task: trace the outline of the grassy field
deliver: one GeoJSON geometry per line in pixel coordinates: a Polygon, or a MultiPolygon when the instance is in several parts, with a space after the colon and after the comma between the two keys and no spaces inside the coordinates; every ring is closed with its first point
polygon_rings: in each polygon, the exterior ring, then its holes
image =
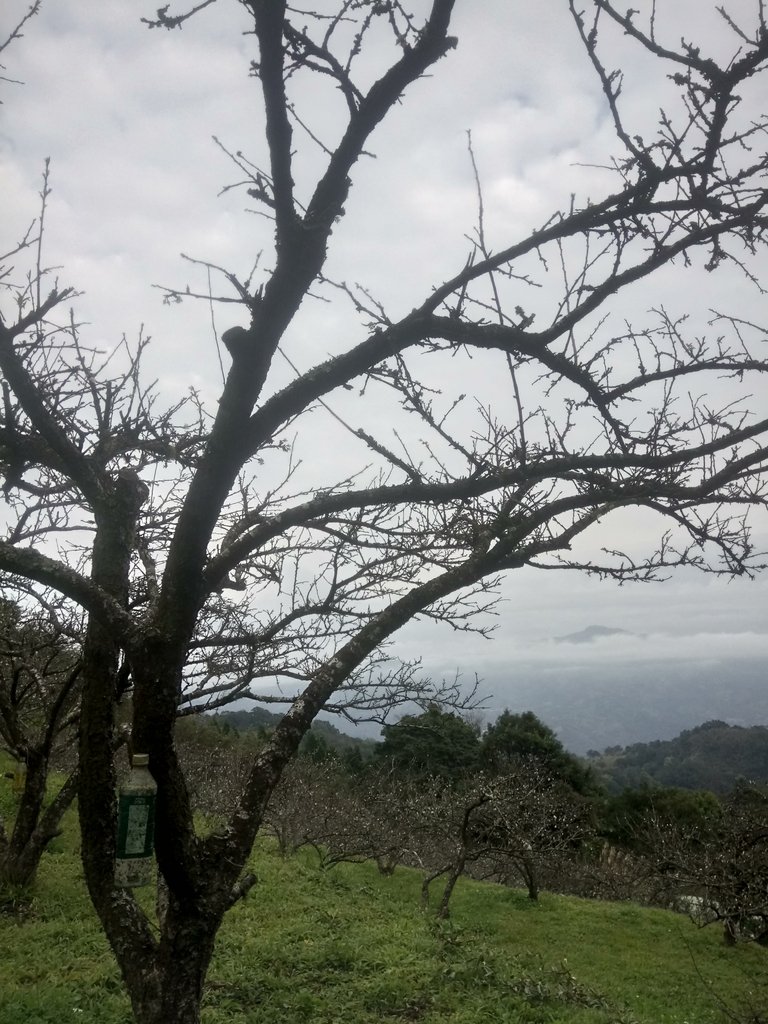
{"type": "MultiPolygon", "coordinates": [[[[260,880],[246,901],[232,911],[222,930],[206,988],[204,1024],[364,1024],[380,1021],[449,1024],[714,1024],[728,1019],[754,1023],[768,1017],[768,951],[754,946],[724,947],[719,930],[699,930],[683,916],[628,905],[596,902],[545,894],[533,905],[520,892],[466,880],[457,889],[450,922],[441,925],[418,909],[419,875],[404,868],[384,879],[369,865],[343,865],[329,873],[320,873],[310,852],[284,862],[266,839],[254,853],[253,864],[260,880]]],[[[65,833],[45,858],[30,903],[5,898],[0,919],[0,1024],[126,1024],[131,1019],[117,970],[86,898],[77,856],[76,821],[70,813],[65,833]]]]}

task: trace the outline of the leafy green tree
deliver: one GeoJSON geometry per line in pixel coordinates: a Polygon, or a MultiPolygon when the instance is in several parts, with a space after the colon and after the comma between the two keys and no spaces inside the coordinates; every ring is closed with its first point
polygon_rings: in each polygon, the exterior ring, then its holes
{"type": "Polygon", "coordinates": [[[341,756],[341,761],[348,774],[353,775],[358,775],[364,770],[365,762],[359,745],[354,745],[344,750],[341,756]]]}
{"type": "Polygon", "coordinates": [[[383,741],[377,751],[377,757],[390,763],[399,770],[412,776],[458,779],[478,768],[480,761],[480,743],[477,728],[456,713],[446,711],[432,705],[422,714],[405,716],[396,724],[383,727],[383,741]]]}
{"type": "Polygon", "coordinates": [[[594,788],[594,781],[590,769],[565,749],[553,730],[543,722],[531,711],[516,713],[505,710],[494,723],[488,727],[482,738],[481,749],[482,759],[487,769],[501,771],[507,762],[523,759],[532,759],[547,769],[551,775],[566,782],[580,794],[594,788]]]}
{"type": "Polygon", "coordinates": [[[612,841],[643,853],[647,853],[645,838],[649,821],[658,822],[681,833],[694,833],[699,836],[712,835],[721,815],[721,805],[712,792],[653,786],[644,786],[636,789],[627,789],[617,795],[610,797],[604,804],[601,819],[601,832],[612,841]]]}
{"type": "Polygon", "coordinates": [[[213,716],[203,715],[186,715],[177,720],[175,727],[175,740],[178,746],[188,750],[196,747],[201,750],[224,749],[230,748],[237,743],[239,736],[237,729],[213,716]]]}
{"type": "Polygon", "coordinates": [[[334,757],[334,754],[324,736],[312,728],[305,735],[301,743],[299,750],[300,755],[306,757],[312,761],[319,763],[334,757]]]}

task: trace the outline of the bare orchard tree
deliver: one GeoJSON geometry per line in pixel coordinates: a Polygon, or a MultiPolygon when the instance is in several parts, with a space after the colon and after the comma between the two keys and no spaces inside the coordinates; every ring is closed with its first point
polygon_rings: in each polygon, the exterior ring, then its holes
{"type": "Polygon", "coordinates": [[[450,912],[450,903],[456,884],[469,867],[487,853],[491,840],[491,813],[489,809],[490,794],[487,777],[480,775],[475,777],[451,781],[436,777],[426,778],[417,787],[410,782],[409,820],[411,831],[411,847],[414,858],[422,869],[421,906],[425,911],[429,905],[431,885],[438,879],[444,879],[443,889],[435,911],[438,919],[448,919],[450,912]]]}
{"type": "Polygon", "coordinates": [[[305,755],[294,759],[282,774],[264,814],[264,827],[275,836],[281,855],[286,856],[305,846],[311,846],[317,854],[320,868],[328,869],[345,862],[374,861],[382,875],[391,875],[402,860],[412,834],[411,807],[413,795],[418,789],[392,773],[370,767],[358,775],[351,775],[337,757],[331,756],[317,762],[305,755]]]}
{"type": "Polygon", "coordinates": [[[580,846],[594,834],[592,806],[588,800],[580,796],[564,781],[556,778],[535,758],[509,759],[502,770],[489,781],[486,791],[489,797],[488,810],[488,845],[483,866],[490,869],[490,876],[509,885],[523,880],[529,899],[536,901],[543,886],[558,891],[557,874],[563,863],[577,857],[580,846]]]}
{"type": "Polygon", "coordinates": [[[299,757],[292,762],[283,773],[264,815],[264,826],[275,837],[281,856],[288,856],[305,846],[311,846],[317,853],[320,867],[326,869],[344,861],[364,859],[366,854],[360,852],[362,830],[357,826],[360,819],[360,808],[355,798],[350,781],[335,758],[316,762],[306,757],[299,757]]]}
{"type": "MultiPolygon", "coordinates": [[[[222,334],[232,360],[220,396],[209,413],[196,398],[168,411],[142,379],[135,349],[103,358],[83,345],[75,322],[60,312],[69,295],[38,262],[29,275],[0,273],[9,293],[0,328],[0,367],[4,389],[0,449],[5,476],[0,571],[60,593],[89,616],[83,644],[79,806],[85,879],[141,1024],[197,1023],[203,985],[221,918],[253,883],[243,872],[269,796],[316,714],[328,706],[378,715],[381,699],[419,686],[407,667],[398,675],[379,652],[400,627],[420,615],[465,629],[492,600],[498,575],[525,566],[580,568],[619,579],[653,579],[679,564],[730,574],[756,569],[745,516],[750,507],[765,505],[766,420],[749,414],[740,396],[756,392],[768,364],[751,350],[761,332],[742,320],[719,316],[714,339],[687,336],[685,323],[659,310],[651,324],[609,332],[603,323],[617,294],[680,262],[750,266],[766,235],[765,113],[747,114],[741,101],[768,60],[768,30],[760,6],[753,25],[718,21],[733,40],[733,55],[719,63],[694,39],[673,49],[660,42],[662,11],[647,23],[610,0],[571,1],[570,16],[602,88],[619,150],[605,194],[573,200],[531,233],[490,250],[481,203],[476,234],[452,276],[410,300],[407,316],[391,315],[366,292],[324,277],[332,232],[345,213],[356,163],[414,83],[456,48],[450,25],[457,0],[432,0],[409,12],[406,0],[338,0],[314,14],[277,0],[240,0],[252,31],[241,39],[260,84],[265,116],[264,158],[233,154],[248,195],[273,221],[272,250],[249,279],[226,269],[220,297],[239,304],[241,323],[222,334]],[[291,704],[262,752],[253,757],[234,812],[212,835],[196,835],[187,784],[174,746],[174,724],[187,676],[210,694],[236,686],[275,695],[277,681],[291,704]],[[133,749],[147,752],[158,787],[157,861],[170,895],[159,932],[130,893],[115,886],[115,707],[128,684],[132,687],[133,749]],[[314,296],[351,298],[362,317],[357,334],[335,339],[332,354],[285,385],[277,347],[288,342],[299,306],[314,296]],[[303,478],[289,439],[313,430],[310,411],[338,398],[360,459],[343,480],[303,478]],[[604,62],[622,38],[655,60],[660,80],[678,90],[654,134],[624,121],[620,76],[604,62]],[[650,509],[661,526],[656,550],[607,553],[601,562],[568,554],[575,541],[614,512],[631,507],[650,509]],[[506,390],[499,402],[480,395],[475,413],[438,389],[447,375],[470,378],[471,356],[481,352],[506,390]],[[335,139],[321,139],[304,104],[326,90],[342,121],[335,139]],[[705,398],[712,377],[727,378],[723,402],[705,398]],[[536,283],[535,315],[523,309],[522,291],[536,283]],[[283,483],[270,471],[283,458],[283,483]]],[[[151,25],[172,30],[215,2],[206,0],[187,13],[161,8],[151,25]]],[[[39,257],[35,230],[5,263],[39,257]]],[[[524,14],[508,5],[509,33],[524,14]]],[[[515,89],[514,61],[505,88],[515,89]]]]}
{"type": "Polygon", "coordinates": [[[711,818],[685,822],[650,808],[634,822],[633,840],[657,883],[657,890],[667,905],[689,915],[700,927],[722,922],[725,942],[731,944],[741,940],[768,944],[768,787],[741,782],[711,818]]]}
{"type": "Polygon", "coordinates": [[[284,773],[266,812],[265,821],[274,822],[276,813],[275,801],[277,797],[277,812],[286,807],[281,792],[286,777],[294,782],[293,805],[294,828],[303,833],[303,841],[316,849],[322,867],[331,867],[343,862],[373,860],[382,876],[391,876],[400,863],[414,863],[414,852],[419,843],[419,823],[423,817],[421,810],[432,789],[430,779],[424,785],[380,766],[369,766],[358,775],[350,775],[336,759],[328,759],[312,767],[306,758],[299,758],[284,773]],[[294,783],[304,775],[306,783],[299,788],[294,783]]]}
{"type": "Polygon", "coordinates": [[[507,884],[524,883],[529,899],[537,901],[543,881],[551,884],[547,869],[568,856],[575,856],[581,843],[592,835],[591,805],[564,782],[553,777],[536,759],[510,759],[499,771],[492,774],[475,773],[455,781],[432,777],[419,784],[403,782],[403,805],[407,810],[410,840],[407,849],[423,869],[422,906],[427,908],[431,884],[439,878],[446,879],[436,911],[438,918],[447,918],[454,888],[463,873],[507,884]]]}
{"type": "MultiPolygon", "coordinates": [[[[79,643],[80,621],[70,621],[55,604],[40,604],[33,612],[6,596],[0,603],[0,748],[12,757],[18,766],[19,788],[15,818],[7,828],[0,816],[0,885],[27,886],[34,878],[41,858],[50,841],[58,834],[62,817],[74,799],[77,787],[76,757],[64,757],[69,768],[58,790],[46,804],[46,790],[51,762],[76,744],[76,728],[81,668],[79,643]]],[[[5,594],[14,593],[6,579],[5,594]]]]}

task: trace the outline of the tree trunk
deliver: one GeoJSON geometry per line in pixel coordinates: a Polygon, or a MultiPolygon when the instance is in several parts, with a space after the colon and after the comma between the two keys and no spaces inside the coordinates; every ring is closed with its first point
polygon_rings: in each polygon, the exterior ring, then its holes
{"type": "Polygon", "coordinates": [[[527,891],[528,898],[532,901],[538,901],[539,891],[534,875],[526,879],[527,891]]]}
{"type": "Polygon", "coordinates": [[[31,751],[27,759],[27,770],[24,788],[19,799],[19,805],[10,838],[0,841],[0,885],[27,887],[33,883],[42,856],[51,840],[58,834],[61,820],[76,794],[78,772],[74,771],[47,809],[43,812],[43,808],[48,772],[48,760],[36,751],[31,751]]]}
{"type": "Polygon", "coordinates": [[[132,963],[124,966],[123,977],[130,996],[136,1024],[199,1024],[203,985],[213,951],[215,936],[220,924],[220,916],[209,917],[196,914],[189,908],[180,909],[174,906],[171,898],[162,939],[153,963],[143,970],[132,963]]]}
{"type": "Polygon", "coordinates": [[[449,916],[449,903],[456,884],[458,880],[463,872],[465,864],[465,859],[461,858],[451,867],[436,915],[438,919],[446,920],[449,916]]]}
{"type": "Polygon", "coordinates": [[[375,859],[379,874],[385,877],[391,877],[394,873],[399,861],[397,854],[391,853],[378,855],[375,859]]]}
{"type": "Polygon", "coordinates": [[[33,852],[26,846],[20,850],[12,851],[9,844],[4,848],[0,848],[0,888],[10,887],[27,888],[33,883],[39,863],[40,856],[35,856],[33,852]]]}
{"type": "Polygon", "coordinates": [[[429,904],[430,885],[433,881],[450,869],[450,863],[431,873],[425,874],[422,881],[420,903],[422,910],[427,911],[429,904]]]}
{"type": "Polygon", "coordinates": [[[518,866],[526,886],[528,898],[532,901],[538,901],[539,894],[538,877],[535,865],[533,861],[529,856],[525,855],[519,859],[518,866]]]}

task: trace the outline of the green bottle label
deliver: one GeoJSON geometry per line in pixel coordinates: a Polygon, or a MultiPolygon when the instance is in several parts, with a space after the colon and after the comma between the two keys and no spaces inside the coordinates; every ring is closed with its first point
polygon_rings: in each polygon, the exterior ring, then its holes
{"type": "Polygon", "coordinates": [[[152,856],[153,850],[155,799],[154,795],[121,794],[119,802],[117,858],[147,858],[152,856]]]}

